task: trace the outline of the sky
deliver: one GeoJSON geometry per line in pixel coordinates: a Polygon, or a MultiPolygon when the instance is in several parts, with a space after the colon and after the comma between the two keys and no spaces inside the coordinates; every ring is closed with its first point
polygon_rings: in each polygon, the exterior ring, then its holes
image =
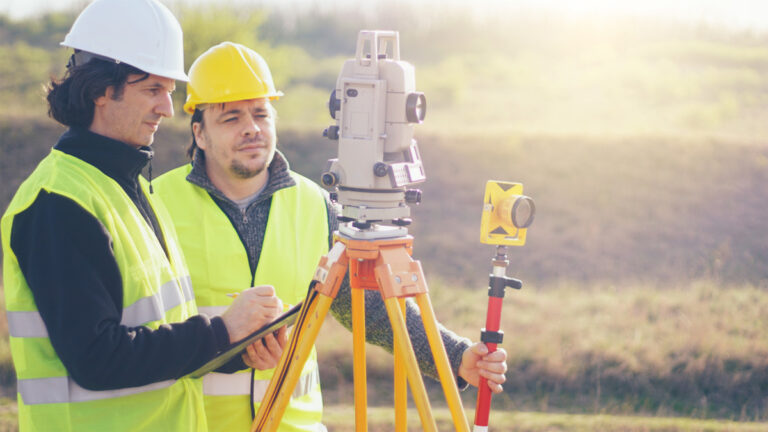
{"type": "MultiPolygon", "coordinates": [[[[686,21],[687,22],[712,24],[742,30],[768,31],[768,1],[762,0],[568,0],[476,0],[469,2],[465,0],[411,0],[412,3],[450,5],[458,7],[465,7],[469,4],[473,5],[474,13],[493,13],[501,8],[511,10],[542,10],[576,16],[604,17],[621,16],[637,16],[686,21]]],[[[21,18],[33,15],[43,10],[59,10],[73,8],[82,8],[89,0],[0,0],[0,12],[15,18],[21,18]]],[[[229,3],[252,3],[277,5],[281,8],[289,9],[321,5],[329,6],[348,5],[359,9],[362,4],[377,3],[372,0],[364,3],[359,0],[228,0],[229,3]]],[[[212,3],[216,0],[160,0],[171,7],[183,3],[212,3]]],[[[409,0],[392,0],[401,3],[405,3],[409,0]]],[[[381,3],[385,0],[377,0],[381,3]]]]}

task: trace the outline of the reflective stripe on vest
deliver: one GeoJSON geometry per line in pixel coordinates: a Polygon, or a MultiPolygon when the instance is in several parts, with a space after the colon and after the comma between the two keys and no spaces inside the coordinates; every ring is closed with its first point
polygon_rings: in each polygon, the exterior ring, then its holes
{"type": "MultiPolygon", "coordinates": [[[[250,373],[223,374],[221,373],[210,373],[203,377],[203,390],[206,395],[217,396],[226,396],[247,395],[251,392],[249,382],[251,377],[250,373]]],[[[318,369],[314,367],[314,370],[307,374],[300,377],[291,398],[298,398],[310,393],[320,382],[318,369]]],[[[270,382],[269,380],[255,380],[254,385],[253,401],[257,403],[261,402],[270,382]]]]}
{"type": "MultiPolygon", "coordinates": [[[[181,291],[184,299],[179,294],[177,281],[173,280],[165,283],[155,295],[140,299],[133,304],[125,308],[122,313],[121,324],[130,327],[136,327],[148,322],[161,320],[167,311],[183,303],[193,300],[194,296],[191,286],[191,281],[189,277],[183,277],[181,281],[181,291]]],[[[7,316],[10,336],[17,337],[37,337],[48,338],[48,332],[38,311],[8,311],[7,316]]]]}
{"type": "Polygon", "coordinates": [[[126,396],[166,388],[174,384],[177,380],[168,380],[137,387],[100,391],[92,391],[83,388],[69,377],[53,377],[51,378],[24,379],[17,382],[18,391],[25,405],[81,402],[105,399],[126,396]]]}

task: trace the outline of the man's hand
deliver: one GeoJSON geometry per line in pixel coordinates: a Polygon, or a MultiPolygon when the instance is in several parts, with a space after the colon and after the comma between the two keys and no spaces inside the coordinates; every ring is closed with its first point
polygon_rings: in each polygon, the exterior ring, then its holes
{"type": "Polygon", "coordinates": [[[242,354],[243,360],[247,366],[259,370],[265,370],[273,368],[277,366],[287,341],[287,331],[285,325],[277,331],[277,334],[271,333],[262,339],[248,346],[245,353],[242,354]]]}
{"type": "Polygon", "coordinates": [[[244,338],[257,329],[276,318],[282,311],[282,302],[275,294],[274,286],[263,286],[253,287],[243,291],[237,296],[231,305],[222,315],[222,319],[229,334],[230,344],[244,338]]]}
{"type": "Polygon", "coordinates": [[[502,385],[506,380],[505,375],[507,368],[506,362],[507,358],[506,350],[499,348],[495,352],[488,354],[488,350],[484,343],[478,342],[468,348],[462,355],[462,361],[458,373],[462,378],[475,387],[479,385],[480,377],[486,378],[489,387],[493,393],[501,393],[503,390],[502,385]]]}

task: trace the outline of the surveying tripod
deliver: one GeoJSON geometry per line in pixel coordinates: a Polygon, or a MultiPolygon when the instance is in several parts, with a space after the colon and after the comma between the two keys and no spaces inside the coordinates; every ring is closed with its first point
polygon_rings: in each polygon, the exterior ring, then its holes
{"type": "Polygon", "coordinates": [[[413,297],[421,311],[422,320],[456,431],[469,431],[468,423],[437,325],[420,262],[411,259],[413,237],[405,234],[392,238],[378,238],[375,228],[361,229],[356,228],[334,233],[335,243],[327,255],[321,258],[314,275],[309,294],[303,304],[289,342],[285,349],[255,418],[251,431],[271,432],[277,429],[323,322],[337,293],[348,268],[350,275],[353,334],[353,370],[356,431],[367,431],[367,401],[365,343],[365,303],[364,290],[378,290],[383,298],[393,331],[395,431],[406,431],[407,391],[406,381],[409,385],[424,431],[438,431],[406,327],[404,315],[405,298],[413,297]]]}

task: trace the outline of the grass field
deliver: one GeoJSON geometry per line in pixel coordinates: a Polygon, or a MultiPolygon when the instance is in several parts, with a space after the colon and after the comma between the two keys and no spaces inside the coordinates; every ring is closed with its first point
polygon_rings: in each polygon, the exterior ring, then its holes
{"type": "MultiPolygon", "coordinates": [[[[660,289],[647,286],[531,287],[507,294],[502,325],[505,335],[504,347],[509,354],[507,381],[504,394],[494,397],[494,413],[514,413],[516,424],[526,418],[525,428],[507,430],[589,430],[590,424],[606,424],[604,431],[621,421],[631,425],[617,430],[760,430],[756,429],[729,429],[728,423],[701,423],[658,419],[676,417],[703,420],[768,421],[768,298],[762,289],[751,286],[721,288],[712,283],[702,282],[690,285],[660,289]],[[583,429],[552,429],[556,422],[583,429]],[[654,419],[656,429],[638,428],[654,419]],[[633,419],[613,416],[644,416],[633,419]],[[522,412],[540,412],[539,416],[522,412]]],[[[338,421],[335,413],[352,404],[351,334],[329,317],[317,340],[325,404],[330,406],[328,422],[338,421]]],[[[485,295],[482,291],[471,293],[434,281],[431,285],[431,296],[439,320],[458,333],[475,339],[483,323],[485,295]]],[[[368,350],[369,403],[373,406],[391,406],[391,356],[375,346],[368,350]]],[[[8,347],[4,310],[0,308],[0,366],[4,395],[13,397],[14,382],[8,347]]],[[[444,401],[439,385],[429,379],[425,380],[436,408],[444,401]]],[[[465,408],[473,408],[476,395],[471,389],[462,393],[465,408]]],[[[10,417],[11,404],[0,416],[10,417]]]]}
{"type": "MultiPolygon", "coordinates": [[[[685,419],[677,418],[598,415],[580,415],[528,412],[512,412],[492,411],[489,421],[489,429],[496,432],[673,432],[755,432],[768,430],[768,423],[742,423],[727,421],[685,419]]],[[[324,417],[329,431],[338,432],[354,431],[354,408],[348,404],[343,406],[327,406],[324,417]]],[[[369,432],[389,432],[394,430],[394,410],[390,407],[377,407],[368,409],[369,432]]],[[[454,430],[450,412],[444,408],[437,408],[432,411],[440,431],[454,430]]],[[[414,408],[408,411],[408,431],[422,431],[418,413],[414,408]]],[[[468,422],[473,422],[473,410],[467,410],[468,422]]]]}
{"type": "MultiPolygon", "coordinates": [[[[492,411],[489,422],[489,429],[498,432],[689,432],[760,432],[768,429],[768,423],[740,422],[717,420],[701,420],[676,418],[616,416],[606,415],[579,415],[526,412],[508,412],[492,411]]],[[[350,405],[325,406],[324,422],[330,432],[355,431],[354,416],[354,407],[350,405]]],[[[368,431],[373,432],[390,432],[394,430],[393,411],[392,407],[372,407],[367,410],[368,422],[368,431]]],[[[14,432],[18,430],[18,422],[16,416],[17,407],[14,401],[3,399],[0,403],[0,432],[14,432]]],[[[433,408],[432,412],[439,429],[445,431],[453,429],[450,411],[444,408],[433,408]]],[[[416,409],[408,409],[408,431],[423,431],[416,409]]],[[[473,420],[473,410],[467,410],[467,418],[471,424],[473,420]]]]}
{"type": "MultiPolygon", "coordinates": [[[[768,298],[761,289],[749,286],[723,288],[711,283],[702,282],[687,286],[656,288],[649,286],[597,286],[529,287],[507,294],[501,328],[505,331],[504,347],[509,354],[509,369],[504,393],[493,400],[499,410],[685,417],[767,421],[768,417],[768,298]]],[[[350,334],[329,318],[318,342],[325,401],[331,404],[352,404],[350,334]]],[[[438,319],[460,334],[476,339],[484,322],[485,292],[469,292],[432,282],[431,293],[438,319]]],[[[369,375],[376,377],[368,400],[374,405],[391,404],[391,357],[376,347],[369,353],[369,375]]],[[[463,393],[465,407],[474,405],[475,392],[470,390],[463,393]]],[[[439,386],[431,386],[432,394],[439,395],[439,386]]]]}

